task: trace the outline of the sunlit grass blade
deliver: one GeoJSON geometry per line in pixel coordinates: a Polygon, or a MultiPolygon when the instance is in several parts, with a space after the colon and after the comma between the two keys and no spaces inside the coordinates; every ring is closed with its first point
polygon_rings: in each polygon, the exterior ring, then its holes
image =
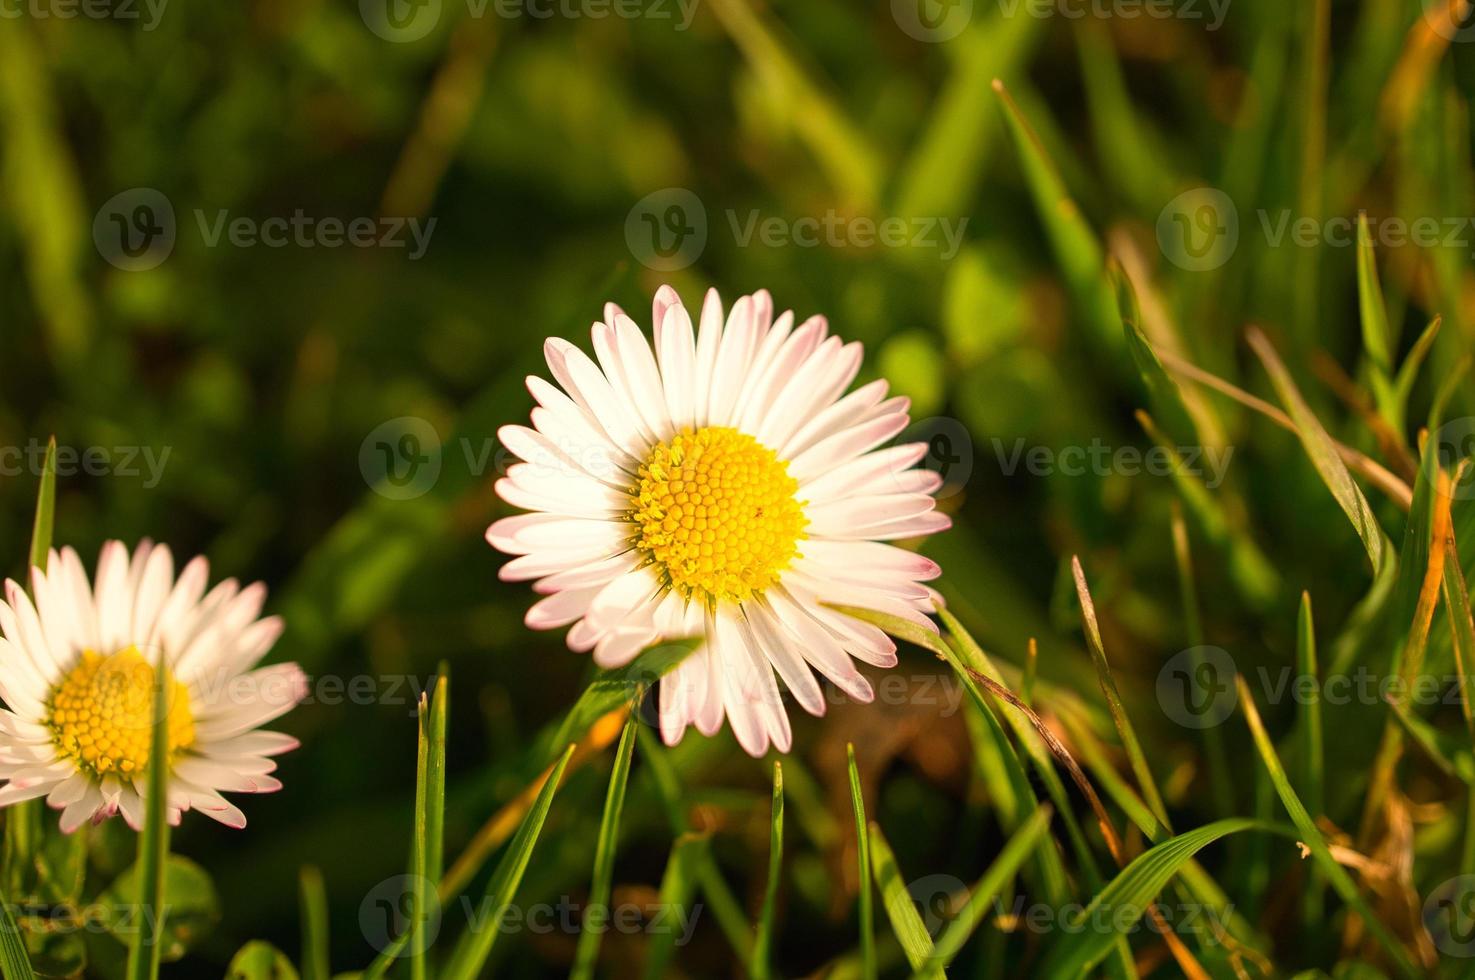
{"type": "Polygon", "coordinates": [[[139,839],[137,863],[139,869],[137,902],[141,926],[135,933],[129,949],[126,970],[126,980],[153,980],[158,977],[163,951],[164,920],[169,911],[164,901],[165,876],[164,868],[169,846],[170,827],[167,819],[169,703],[169,694],[172,678],[164,663],[160,662],[155,669],[151,737],[144,827],[139,839]]]}
{"type": "Polygon", "coordinates": [[[502,933],[502,919],[510,907],[544,825],[565,769],[573,755],[575,746],[570,745],[559,760],[501,859],[488,884],[482,909],[488,914],[487,920],[468,930],[442,975],[449,980],[472,980],[483,975],[496,940],[502,933]]]}
{"type": "Polygon", "coordinates": [[[1071,978],[1082,976],[1108,954],[1118,936],[1132,930],[1141,916],[1147,914],[1157,896],[1177,872],[1202,848],[1229,834],[1250,830],[1289,832],[1272,824],[1245,818],[1236,818],[1218,821],[1163,841],[1135,859],[1095,897],[1073,924],[1085,927],[1066,929],[1063,937],[1053,948],[1041,975],[1053,978],[1071,978]],[[1100,928],[1099,910],[1108,910],[1112,928],[1100,928]]]}
{"type": "Polygon", "coordinates": [[[1042,838],[1049,826],[1053,811],[1046,803],[1035,811],[1008,841],[972,889],[964,906],[936,939],[934,953],[935,961],[945,968],[951,964],[987,914],[989,905],[1017,873],[1021,865],[1042,838]]]}
{"type": "MultiPolygon", "coordinates": [[[[662,909],[689,914],[694,908],[692,902],[698,886],[696,867],[698,854],[707,854],[708,838],[705,834],[683,834],[675,840],[669,855],[659,891],[659,904],[662,909]]],[[[677,930],[668,928],[655,933],[647,947],[645,967],[642,975],[648,980],[660,980],[668,975],[668,966],[676,945],[681,937],[677,930]]]]}
{"type": "Polygon", "coordinates": [[[328,905],[324,878],[316,866],[304,866],[299,872],[299,888],[301,911],[302,945],[301,963],[303,980],[329,980],[331,973],[330,959],[328,905]]]}
{"type": "Polygon", "coordinates": [[[1081,608],[1083,627],[1101,687],[1113,720],[1144,799],[1163,826],[1171,831],[1172,827],[1156,783],[1133,727],[1126,713],[1124,705],[1107,660],[1092,598],[1078,557],[1072,557],[1072,571],[1081,608]]]}
{"type": "MultiPolygon", "coordinates": [[[[418,929],[429,917],[428,909],[438,900],[436,893],[443,867],[443,836],[445,801],[445,763],[448,708],[448,667],[442,662],[432,698],[422,695],[418,712],[417,779],[414,837],[412,852],[412,886],[410,892],[410,930],[418,929]]],[[[424,980],[429,970],[429,944],[419,943],[409,958],[413,980],[424,980]]]]}
{"type": "Polygon", "coordinates": [[[646,650],[624,667],[614,670],[600,670],[571,708],[560,725],[545,742],[547,754],[550,758],[571,742],[576,741],[597,721],[620,707],[631,705],[640,694],[681,663],[695,649],[696,643],[679,641],[659,645],[646,650]]]}
{"type": "Polygon", "coordinates": [[[1362,896],[1355,882],[1332,854],[1321,832],[1293,788],[1261,718],[1249,687],[1240,676],[1237,680],[1239,706],[1244,711],[1254,742],[1281,802],[1296,828],[1300,841],[1305,845],[1333,888],[1353,912],[1361,917],[1374,938],[1383,948],[1402,976],[1413,978],[1421,975],[1395,937],[1375,915],[1362,896]]]}
{"type": "Polygon", "coordinates": [[[1351,476],[1331,439],[1302,396],[1290,374],[1269,342],[1258,329],[1251,328],[1248,333],[1249,342],[1264,366],[1279,397],[1295,425],[1297,433],[1313,465],[1356,530],[1370,558],[1375,576],[1389,558],[1389,542],[1361,490],[1351,476]]]}
{"type": "Polygon", "coordinates": [[[773,976],[771,960],[773,945],[773,936],[779,885],[782,870],[784,803],[782,765],[776,759],[774,766],[770,830],[770,852],[764,897],[757,924],[753,956],[753,973],[755,977],[765,978],[773,976]]]}
{"type": "Polygon", "coordinates": [[[872,872],[867,821],[859,774],[856,762],[854,744],[847,743],[847,761],[849,786],[856,830],[858,882],[857,887],[862,979],[875,980],[877,973],[872,886],[872,872]]]}
{"type": "Polygon", "coordinates": [[[868,825],[872,865],[883,903],[894,932],[902,947],[908,962],[916,973],[927,973],[930,967],[934,968],[935,947],[932,938],[915,906],[906,881],[898,867],[893,853],[879,826],[873,821],[868,825]]]}
{"type": "Polygon", "coordinates": [[[632,712],[626,722],[616,752],[595,852],[595,862],[588,907],[577,947],[575,961],[570,976],[582,980],[593,977],[603,934],[606,930],[609,916],[609,902],[613,887],[614,863],[629,774],[636,739],[637,715],[632,712]]]}

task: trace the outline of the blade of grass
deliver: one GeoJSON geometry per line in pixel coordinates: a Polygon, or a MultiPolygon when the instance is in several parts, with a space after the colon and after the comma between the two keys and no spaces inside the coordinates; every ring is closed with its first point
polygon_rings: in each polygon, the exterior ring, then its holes
{"type": "Polygon", "coordinates": [[[304,866],[299,872],[299,887],[303,936],[301,960],[303,980],[329,980],[331,973],[329,954],[329,926],[327,897],[323,877],[319,869],[314,866],[304,866]]]}
{"type": "Polygon", "coordinates": [[[1290,374],[1263,333],[1252,327],[1248,332],[1249,343],[1264,366],[1295,427],[1297,433],[1313,465],[1362,540],[1376,576],[1389,558],[1389,542],[1360,489],[1349,473],[1334,443],[1301,395],[1290,374]]]}
{"type": "Polygon", "coordinates": [[[712,9],[749,64],[755,76],[773,95],[773,104],[788,114],[796,132],[804,139],[838,191],[852,204],[865,208],[877,204],[882,172],[881,160],[865,134],[854,126],[835,99],[814,81],[761,15],[754,11],[747,0],[714,0],[712,9]]]}
{"type": "Polygon", "coordinates": [[[1093,338],[1101,349],[1115,353],[1122,351],[1123,341],[1114,292],[1106,274],[1104,248],[1068,191],[1055,164],[1001,80],[995,79],[992,85],[1003,105],[1005,119],[1015,140],[1032,197],[1050,240],[1055,257],[1083,314],[1094,329],[1093,338]]]}
{"type": "Polygon", "coordinates": [[[950,966],[986,915],[991,902],[1015,876],[1023,862],[1033,850],[1048,828],[1053,811],[1048,803],[1035,811],[1005,844],[983,875],[970,891],[969,897],[957,916],[948,924],[935,943],[934,960],[944,968],[950,966]]]}
{"type": "MultiPolygon", "coordinates": [[[[716,920],[739,962],[746,968],[752,958],[752,936],[742,906],[735,898],[709,848],[705,846],[693,853],[693,870],[716,920]]],[[[679,778],[657,737],[643,725],[636,735],[641,742],[642,758],[655,782],[674,832],[679,839],[692,831],[686,812],[686,798],[679,778]]]]}
{"type": "Polygon", "coordinates": [[[1174,441],[1159,429],[1151,416],[1140,410],[1136,414],[1137,421],[1169,459],[1169,471],[1181,498],[1200,530],[1215,548],[1226,556],[1230,575],[1241,594],[1258,609],[1267,609],[1273,605],[1281,590],[1281,577],[1274,566],[1240,522],[1232,520],[1226,507],[1183,460],[1174,441]]]}
{"type": "Polygon", "coordinates": [[[936,952],[933,941],[914,904],[906,882],[898,867],[893,853],[879,826],[873,820],[869,825],[869,839],[874,871],[885,909],[894,931],[913,970],[920,974],[928,973],[936,952]]]}
{"type": "Polygon", "coordinates": [[[125,975],[128,980],[157,980],[163,954],[164,920],[168,912],[164,899],[164,865],[168,853],[170,828],[167,818],[168,730],[169,694],[173,679],[162,660],[155,669],[150,750],[144,829],[139,838],[137,862],[139,868],[138,903],[142,925],[135,933],[129,949],[125,975]]]}
{"type": "Polygon", "coordinates": [[[1118,936],[1130,931],[1153,904],[1154,900],[1175,874],[1202,848],[1230,834],[1251,830],[1290,834],[1289,829],[1246,818],[1232,818],[1219,821],[1165,840],[1136,858],[1107,885],[1076,918],[1075,925],[1082,927],[1068,930],[1063,939],[1055,945],[1040,975],[1051,978],[1073,978],[1082,976],[1107,955],[1118,936]],[[1099,928],[1101,909],[1110,912],[1111,929],[1099,928]]]}
{"type": "Polygon", "coordinates": [[[773,976],[771,962],[775,913],[782,865],[784,804],[782,767],[780,762],[775,759],[774,767],[770,827],[770,851],[768,873],[763,902],[758,919],[753,954],[753,973],[755,977],[764,978],[773,976]]]}
{"type": "Polygon", "coordinates": [[[637,716],[632,712],[626,722],[615,756],[596,848],[595,861],[588,908],[576,951],[575,962],[570,976],[582,980],[593,977],[603,934],[606,930],[613,883],[614,863],[628,779],[636,738],[637,716]]]}
{"type": "Polygon", "coordinates": [[[866,815],[853,743],[847,743],[847,759],[849,784],[857,837],[858,892],[858,913],[860,933],[861,967],[863,980],[874,980],[877,976],[872,888],[872,873],[866,815]]]}
{"type": "MultiPolygon", "coordinates": [[[[1187,379],[1215,390],[1263,415],[1282,428],[1299,434],[1296,422],[1280,409],[1182,358],[1159,349],[1159,358],[1169,370],[1187,379]]],[[[1346,465],[1355,469],[1403,509],[1408,511],[1412,498],[1412,490],[1394,474],[1361,452],[1328,437],[1331,446],[1346,465]]]]}
{"type": "MultiPolygon", "coordinates": [[[[678,837],[672,846],[659,892],[659,906],[664,909],[687,909],[698,886],[696,867],[698,854],[707,854],[709,839],[707,835],[688,833],[678,837]]],[[[660,980],[668,975],[668,965],[678,937],[677,931],[672,928],[656,932],[647,948],[646,961],[643,976],[648,980],[660,980]]]]}
{"type": "MultiPolygon", "coordinates": [[[[432,700],[422,693],[418,711],[418,736],[415,822],[411,872],[412,878],[410,921],[412,930],[419,928],[428,919],[427,908],[437,900],[433,897],[441,878],[443,863],[443,836],[445,801],[445,765],[448,689],[447,666],[442,662],[432,700]]],[[[428,974],[429,944],[422,944],[412,952],[410,962],[412,979],[423,980],[428,974]]]]}
{"type": "Polygon", "coordinates": [[[443,974],[449,980],[472,980],[483,975],[495,941],[502,932],[502,918],[510,907],[539,838],[564,771],[577,746],[570,744],[563,754],[500,861],[488,885],[483,908],[489,910],[491,919],[468,931],[443,974]]]}
{"type": "Polygon", "coordinates": [[[1421,975],[1397,940],[1370,909],[1352,878],[1336,860],[1310,814],[1293,788],[1261,718],[1249,687],[1242,677],[1237,677],[1239,704],[1243,710],[1255,744],[1274,787],[1295,827],[1300,838],[1334,889],[1353,912],[1363,919],[1374,938],[1383,948],[1401,976],[1415,978],[1421,975]]]}
{"type": "MultiPolygon", "coordinates": [[[[1324,792],[1325,772],[1320,682],[1311,684],[1306,697],[1297,699],[1300,716],[1298,720],[1301,773],[1309,811],[1315,815],[1325,812],[1324,792]]],[[[1319,679],[1319,673],[1310,592],[1303,591],[1298,617],[1297,665],[1300,676],[1319,679]]],[[[1310,871],[1308,886],[1305,893],[1304,913],[1307,923],[1320,922],[1326,881],[1314,866],[1310,871]]]]}
{"type": "Polygon", "coordinates": [[[1397,411],[1392,380],[1392,351],[1398,342],[1391,330],[1377,269],[1373,246],[1365,212],[1359,212],[1357,232],[1357,274],[1360,315],[1363,343],[1370,365],[1370,383],[1379,413],[1395,432],[1403,432],[1402,412],[1397,411]]]}
{"type": "Polygon", "coordinates": [[[1083,627],[1101,687],[1113,720],[1144,798],[1161,824],[1171,832],[1172,827],[1157,786],[1135,732],[1128,717],[1106,657],[1094,606],[1079,558],[1072,556],[1072,571],[1078,598],[1081,606],[1083,627]]]}
{"type": "Polygon", "coordinates": [[[3,973],[5,980],[34,980],[35,975],[30,964],[23,939],[14,915],[12,902],[6,896],[0,896],[0,969],[3,973]]]}
{"type": "MultiPolygon", "coordinates": [[[[1171,532],[1175,562],[1177,569],[1187,637],[1190,648],[1197,650],[1205,645],[1205,639],[1193,565],[1190,540],[1180,504],[1175,499],[1171,512],[1171,532]]],[[[1211,790],[1216,812],[1229,813],[1234,811],[1233,790],[1230,780],[1230,769],[1220,726],[1208,726],[1202,730],[1208,765],[1211,790]]]]}

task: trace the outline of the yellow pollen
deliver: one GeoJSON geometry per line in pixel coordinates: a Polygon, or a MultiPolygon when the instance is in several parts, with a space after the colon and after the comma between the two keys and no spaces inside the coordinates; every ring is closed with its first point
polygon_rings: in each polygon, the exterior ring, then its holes
{"type": "MultiPolygon", "coordinates": [[[[108,657],[86,649],[80,660],[59,683],[48,702],[47,722],[59,751],[82,769],[100,777],[115,773],[125,777],[146,770],[151,754],[151,726],[155,671],[134,646],[130,646],[108,657]]],[[[170,761],[195,740],[194,724],[186,687],[166,674],[168,685],[167,741],[170,761]]]]}
{"type": "Polygon", "coordinates": [[[796,554],[807,524],[797,493],[799,483],[787,473],[787,462],[749,435],[731,428],[714,426],[682,432],[654,447],[638,471],[638,482],[631,490],[634,545],[681,596],[711,604],[721,600],[743,601],[773,585],[796,554]]]}

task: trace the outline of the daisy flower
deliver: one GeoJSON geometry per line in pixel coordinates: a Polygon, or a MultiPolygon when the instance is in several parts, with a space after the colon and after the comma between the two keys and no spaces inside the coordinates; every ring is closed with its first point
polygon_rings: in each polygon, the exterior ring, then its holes
{"type": "Polygon", "coordinates": [[[110,541],[101,549],[94,586],[73,548],[50,552],[46,572],[31,569],[32,597],[14,581],[7,580],[0,615],[0,696],[7,707],[0,715],[0,807],[39,797],[60,811],[62,832],[121,813],[131,827],[141,830],[152,747],[152,713],[157,671],[163,668],[167,685],[168,817],[176,825],[185,810],[196,809],[229,827],[244,827],[245,815],[220,792],[270,792],[280,788],[272,758],[299,745],[288,735],[256,729],[292,708],[306,693],[306,677],[295,663],[253,669],[281,634],[279,617],[259,618],[266,588],[259,582],[243,589],[232,578],[207,591],[208,563],[202,556],[191,561],[176,578],[170,549],[144,540],[131,555],[121,542],[110,541]]]}
{"type": "Polygon", "coordinates": [[[530,608],[525,621],[535,630],[568,627],[567,644],[606,668],[619,667],[661,640],[700,637],[700,647],[660,683],[659,722],[664,741],[674,745],[690,724],[712,736],[726,717],[741,747],[754,756],[791,747],[791,732],[778,681],[803,708],[821,716],[827,705],[815,671],[856,700],[871,701],[874,692],[853,661],[885,668],[896,664],[895,645],[881,630],[829,608],[841,604],[884,611],[933,630],[934,593],[922,583],[941,573],[930,559],[882,542],[945,530],[951,521],[934,509],[940,475],[914,466],[927,451],[923,443],[880,448],[909,425],[907,398],[888,398],[884,379],[846,393],[861,366],[861,345],[829,336],[825,318],[815,316],[796,326],[791,312],[776,317],[766,291],[739,299],[725,317],[720,297],[709,290],[696,329],[676,293],[666,285],[653,298],[654,352],[635,323],[612,303],[591,330],[596,360],[557,337],[545,342],[546,361],[558,385],[530,376],[533,427],[507,426],[498,431],[502,444],[520,459],[495,486],[504,501],[533,512],[496,521],[486,533],[491,545],[517,557],[501,569],[502,580],[536,580],[533,589],[547,596],[530,608]]]}

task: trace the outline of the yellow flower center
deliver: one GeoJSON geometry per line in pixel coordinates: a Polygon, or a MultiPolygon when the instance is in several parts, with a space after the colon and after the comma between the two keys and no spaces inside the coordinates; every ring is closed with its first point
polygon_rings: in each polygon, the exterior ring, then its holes
{"type": "MultiPolygon", "coordinates": [[[[134,646],[130,646],[108,657],[88,649],[61,681],[50,698],[47,722],[60,753],[94,775],[139,773],[146,769],[150,758],[155,670],[134,646]]],[[[194,742],[195,730],[186,687],[166,673],[168,689],[167,738],[170,759],[194,742]]]]}
{"type": "Polygon", "coordinates": [[[748,435],[731,428],[713,426],[680,433],[654,447],[638,471],[638,482],[631,490],[634,545],[680,595],[712,604],[719,600],[743,601],[771,586],[796,555],[807,523],[796,495],[799,486],[777,454],[748,435]]]}

